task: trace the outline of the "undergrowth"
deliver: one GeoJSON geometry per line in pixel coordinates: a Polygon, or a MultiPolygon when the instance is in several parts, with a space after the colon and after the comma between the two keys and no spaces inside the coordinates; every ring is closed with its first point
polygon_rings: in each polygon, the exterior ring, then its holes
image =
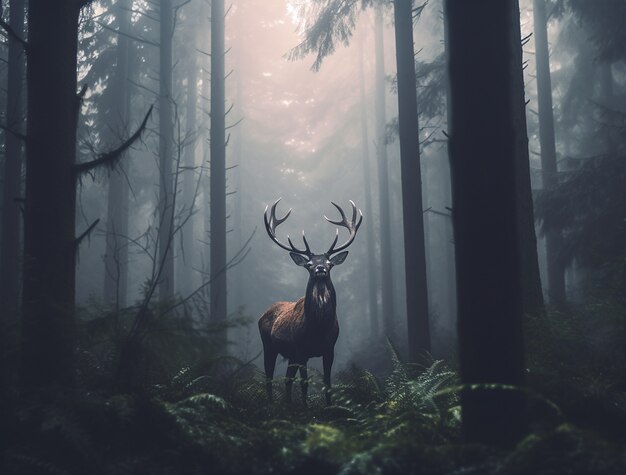
{"type": "MultiPolygon", "coordinates": [[[[459,381],[456,371],[444,361],[432,360],[421,366],[404,362],[392,345],[388,345],[392,371],[383,377],[355,365],[334,375],[333,406],[325,407],[321,375],[311,369],[308,404],[301,402],[296,380],[293,404],[284,403],[284,380],[277,378],[274,383],[275,402],[267,402],[264,376],[254,364],[221,357],[200,347],[204,339],[190,328],[177,327],[163,353],[156,351],[165,334],[155,329],[143,342],[144,353],[157,360],[147,367],[151,373],[142,386],[126,392],[111,384],[116,345],[82,348],[80,387],[72,391],[49,388],[47,400],[20,400],[2,427],[5,440],[0,459],[3,474],[264,474],[271,473],[326,474],[557,474],[566,473],[611,474],[626,473],[625,429],[618,427],[626,416],[622,379],[615,377],[618,367],[597,371],[607,363],[602,351],[593,351],[581,336],[583,331],[589,333],[587,315],[550,314],[542,320],[529,320],[529,366],[531,433],[511,451],[461,442],[460,423],[459,381]]],[[[595,323],[610,322],[618,329],[621,321],[604,308],[595,323]]]]}

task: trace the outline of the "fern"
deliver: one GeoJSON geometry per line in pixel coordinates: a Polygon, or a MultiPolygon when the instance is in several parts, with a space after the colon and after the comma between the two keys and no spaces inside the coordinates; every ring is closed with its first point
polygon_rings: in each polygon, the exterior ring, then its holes
{"type": "Polygon", "coordinates": [[[396,348],[389,342],[393,371],[382,384],[373,374],[353,367],[350,372],[340,374],[341,383],[335,387],[335,401],[338,407],[332,411],[338,423],[348,428],[354,426],[360,433],[370,437],[383,433],[385,439],[389,441],[409,435],[426,440],[446,440],[455,433],[459,422],[458,397],[454,391],[441,393],[458,385],[456,373],[448,368],[443,361],[434,361],[428,366],[421,369],[416,365],[403,362],[396,348]]]}

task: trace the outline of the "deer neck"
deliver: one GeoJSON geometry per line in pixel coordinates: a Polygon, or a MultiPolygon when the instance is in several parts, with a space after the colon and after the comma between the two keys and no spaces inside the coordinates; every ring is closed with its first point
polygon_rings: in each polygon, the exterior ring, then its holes
{"type": "Polygon", "coordinates": [[[336,293],[330,277],[324,278],[310,278],[307,287],[304,305],[305,317],[308,321],[322,323],[334,320],[336,312],[336,293]]]}

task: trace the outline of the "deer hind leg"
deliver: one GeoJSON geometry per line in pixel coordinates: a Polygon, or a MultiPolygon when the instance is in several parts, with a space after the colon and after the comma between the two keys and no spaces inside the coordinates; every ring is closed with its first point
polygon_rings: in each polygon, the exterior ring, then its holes
{"type": "Polygon", "coordinates": [[[307,364],[306,360],[301,363],[300,367],[301,385],[301,389],[303,402],[306,407],[307,403],[308,380],[307,364]]]}
{"type": "Polygon", "coordinates": [[[272,400],[272,381],[274,373],[277,356],[277,353],[264,348],[264,366],[266,377],[266,387],[268,398],[271,403],[272,400]]]}
{"type": "Polygon", "coordinates": [[[288,367],[286,373],[286,399],[287,403],[292,403],[292,388],[294,379],[299,365],[294,360],[290,359],[288,363],[288,367]]]}
{"type": "Polygon", "coordinates": [[[323,355],[323,378],[325,387],[326,405],[329,406],[331,405],[331,371],[334,359],[334,350],[331,351],[323,355]]]}

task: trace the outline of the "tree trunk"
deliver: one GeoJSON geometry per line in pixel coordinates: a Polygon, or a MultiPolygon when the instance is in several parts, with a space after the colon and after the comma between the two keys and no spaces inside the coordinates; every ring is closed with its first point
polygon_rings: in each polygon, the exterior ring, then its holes
{"type": "MultiPolygon", "coordinates": [[[[210,178],[209,173],[204,173],[202,184],[203,196],[202,208],[203,226],[203,241],[209,243],[202,255],[203,270],[205,274],[210,276],[210,178]]],[[[211,124],[210,113],[210,57],[207,55],[202,55],[202,76],[201,99],[201,134],[205,134],[210,135],[210,128],[211,124]]],[[[210,141],[203,138],[199,141],[201,146],[200,156],[203,164],[210,164],[210,141]]],[[[204,2],[201,7],[201,17],[210,20],[205,23],[207,29],[211,29],[210,12],[210,5],[204,2]]],[[[211,47],[210,38],[210,33],[205,30],[200,43],[200,48],[204,51],[210,51],[211,47]]],[[[210,305],[210,299],[206,298],[207,310],[207,314],[203,316],[210,319],[208,308],[210,305]]],[[[210,290],[207,285],[202,293],[205,296],[209,296],[210,290]]]]}
{"type": "Polygon", "coordinates": [[[27,117],[26,182],[24,232],[24,259],[21,384],[25,391],[57,384],[72,384],[74,380],[73,355],[75,344],[75,319],[74,314],[76,241],[74,236],[75,222],[75,174],[76,124],[80,106],[76,93],[77,34],[80,5],[79,1],[51,2],[47,0],[29,0],[29,48],[27,70],[28,113],[27,117]]]}
{"type": "Polygon", "coordinates": [[[379,198],[380,237],[381,301],[382,313],[385,332],[389,337],[394,336],[395,316],[393,293],[390,211],[389,196],[388,159],[386,137],[386,116],[385,91],[386,87],[384,57],[383,30],[383,18],[382,7],[377,7],[375,11],[375,29],[374,33],[375,49],[375,84],[376,150],[378,170],[379,198]]]}
{"type": "MultiPolygon", "coordinates": [[[[243,130],[244,123],[239,123],[233,131],[232,171],[231,172],[233,187],[229,192],[233,194],[232,221],[232,247],[229,251],[231,256],[240,251],[244,243],[243,232],[243,202],[242,168],[243,164],[242,144],[244,135],[243,130]]],[[[237,265],[230,272],[230,283],[227,282],[229,302],[226,306],[236,309],[238,313],[242,306],[243,288],[243,275],[245,271],[243,266],[237,265]]],[[[234,51],[235,85],[235,95],[233,113],[236,121],[241,119],[242,113],[241,105],[243,101],[239,51],[234,51]]]]}
{"type": "MultiPolygon", "coordinates": [[[[534,0],[534,30],[538,101],[542,175],[542,185],[544,189],[554,188],[558,181],[558,173],[555,138],[548,42],[547,33],[547,17],[545,0],[534,0]]],[[[558,307],[564,304],[566,300],[564,267],[559,256],[562,245],[562,236],[560,231],[548,225],[549,230],[546,234],[546,249],[548,284],[548,292],[550,303],[558,307]]]]}
{"type": "Polygon", "coordinates": [[[520,250],[520,269],[522,282],[523,310],[524,314],[538,314],[544,311],[543,295],[539,269],[530,174],[530,169],[523,72],[522,65],[522,52],[519,7],[518,0],[510,7],[514,9],[510,32],[513,47],[509,59],[512,63],[513,72],[514,116],[515,125],[514,129],[516,146],[515,150],[516,176],[517,180],[516,185],[518,197],[517,203],[518,225],[518,235],[520,250]]]}
{"type": "MultiPolygon", "coordinates": [[[[109,173],[109,183],[106,234],[106,247],[104,259],[105,268],[103,300],[105,304],[112,304],[116,311],[127,305],[128,269],[128,212],[129,186],[126,180],[123,159],[118,170],[109,173]]],[[[113,135],[113,142],[118,142],[124,135],[130,123],[130,90],[128,83],[130,76],[130,39],[123,34],[117,36],[117,57],[115,73],[111,86],[114,90],[114,101],[112,119],[119,122],[118,133],[113,135]]],[[[122,0],[116,6],[116,14],[120,31],[126,35],[130,34],[131,18],[131,2],[127,0],[122,0]]]]}
{"type": "MultiPolygon", "coordinates": [[[[452,215],[451,214],[446,220],[446,248],[445,259],[447,290],[449,297],[449,303],[450,321],[454,323],[452,327],[456,327],[457,317],[456,275],[455,262],[454,229],[452,215]]],[[[443,184],[444,190],[443,192],[449,209],[452,209],[451,171],[449,160],[444,160],[444,168],[445,180],[443,184]]],[[[449,128],[451,123],[451,108],[449,80],[448,70],[445,77],[447,82],[446,91],[446,127],[449,128]]],[[[446,62],[448,62],[448,25],[446,20],[445,5],[445,0],[443,0],[443,6],[444,46],[446,58],[446,62]]]]}
{"type": "MultiPolygon", "coordinates": [[[[520,224],[517,186],[519,134],[517,112],[519,63],[509,59],[520,46],[519,38],[509,32],[520,22],[516,0],[486,0],[479,5],[463,0],[445,0],[448,23],[451,116],[449,148],[453,188],[453,211],[456,251],[459,357],[462,384],[491,383],[524,386],[524,372],[522,328],[522,298],[518,230],[520,224]]],[[[462,396],[462,432],[466,440],[499,444],[515,443],[525,431],[525,399],[521,391],[483,388],[463,391],[462,396]]]]}
{"type": "Polygon", "coordinates": [[[412,0],[394,0],[396,50],[399,120],[399,130],[404,231],[407,313],[407,321],[409,360],[416,361],[420,354],[431,349],[428,307],[428,300],[422,195],[419,141],[419,132],[416,92],[416,82],[413,41],[412,0]]]}
{"type": "MultiPolygon", "coordinates": [[[[21,140],[12,133],[5,131],[4,183],[2,205],[2,229],[0,255],[0,308],[2,312],[0,319],[0,344],[2,348],[0,356],[0,398],[7,396],[16,383],[17,344],[19,319],[20,269],[20,233],[21,225],[20,214],[21,180],[23,158],[21,140]]],[[[22,88],[24,77],[24,49],[17,40],[9,36],[8,45],[7,97],[5,123],[6,127],[18,134],[23,133],[24,107],[22,88]]],[[[16,33],[23,37],[24,29],[24,0],[11,0],[9,24],[16,33]]]]}
{"type": "MultiPolygon", "coordinates": [[[[186,132],[186,136],[189,141],[184,149],[183,196],[184,209],[188,212],[195,210],[196,172],[195,163],[197,144],[197,61],[194,41],[190,45],[191,49],[187,74],[186,132]]],[[[182,259],[179,259],[179,290],[184,294],[194,290],[194,272],[193,268],[195,264],[194,239],[194,216],[191,216],[183,226],[181,232],[182,259]]]]}
{"type": "MultiPolygon", "coordinates": [[[[359,88],[361,104],[361,112],[360,117],[361,125],[362,157],[365,201],[365,209],[371,216],[373,208],[372,206],[370,164],[369,153],[369,135],[367,123],[367,115],[365,93],[364,59],[363,50],[363,37],[359,35],[359,88]]],[[[379,326],[378,317],[376,256],[374,248],[374,232],[372,218],[365,221],[368,269],[368,310],[370,325],[370,335],[372,339],[379,339],[379,326]]]]}
{"type": "Polygon", "coordinates": [[[172,62],[173,11],[171,0],[160,0],[160,40],[159,93],[159,138],[160,190],[158,207],[159,219],[158,244],[159,244],[158,265],[162,268],[159,283],[159,298],[164,299],[172,298],[175,289],[174,275],[173,230],[173,218],[175,197],[173,195],[173,178],[172,173],[174,157],[173,134],[173,127],[172,62]]]}
{"type": "Polygon", "coordinates": [[[225,73],[224,60],[225,56],[224,7],[224,0],[213,0],[211,4],[211,115],[210,148],[211,152],[210,163],[210,226],[211,230],[210,241],[210,275],[212,280],[210,287],[210,317],[213,322],[224,322],[227,316],[226,261],[226,235],[225,174],[225,73]]]}

